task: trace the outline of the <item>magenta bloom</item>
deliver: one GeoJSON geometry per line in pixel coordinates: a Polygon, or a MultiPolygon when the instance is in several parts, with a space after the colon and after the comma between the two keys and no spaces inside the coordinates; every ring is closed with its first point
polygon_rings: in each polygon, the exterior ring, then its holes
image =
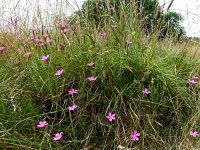
{"type": "Polygon", "coordinates": [[[69,31],[69,29],[65,28],[63,30],[64,34],[65,33],[69,31]]]}
{"type": "Polygon", "coordinates": [[[21,40],[21,36],[16,36],[16,40],[21,40]]]}
{"type": "Polygon", "coordinates": [[[36,45],[40,47],[44,45],[44,43],[38,43],[38,44],[36,45]]]}
{"type": "Polygon", "coordinates": [[[79,92],[75,89],[70,89],[69,91],[68,89],[68,94],[73,95],[73,94],[77,94],[79,92]]]}
{"type": "Polygon", "coordinates": [[[100,31],[100,36],[105,37],[107,36],[107,32],[103,31],[101,33],[100,31]]]}
{"type": "Polygon", "coordinates": [[[191,79],[195,80],[199,80],[199,76],[192,76],[193,77],[191,79]]]}
{"type": "Polygon", "coordinates": [[[34,53],[30,52],[26,52],[25,54],[26,56],[30,56],[34,53]]]}
{"type": "Polygon", "coordinates": [[[116,119],[116,114],[115,114],[111,112],[109,112],[108,116],[105,117],[111,122],[116,119]]]}
{"type": "Polygon", "coordinates": [[[50,34],[47,33],[43,34],[43,37],[47,38],[49,35],[50,34]]]}
{"type": "Polygon", "coordinates": [[[49,55],[45,55],[43,56],[42,56],[41,60],[44,61],[46,61],[49,57],[49,55]]]}
{"type": "Polygon", "coordinates": [[[57,70],[55,75],[58,76],[62,75],[64,71],[64,69],[59,69],[61,70],[57,70]]]}
{"type": "Polygon", "coordinates": [[[32,35],[28,37],[30,40],[34,40],[35,39],[34,35],[32,35]]]}
{"type": "Polygon", "coordinates": [[[62,137],[63,132],[59,132],[61,133],[56,133],[53,139],[55,141],[57,141],[61,139],[62,137]]]}
{"type": "Polygon", "coordinates": [[[49,39],[47,39],[45,43],[45,44],[49,44],[53,42],[53,40],[49,39]]]}
{"type": "Polygon", "coordinates": [[[3,51],[5,48],[6,47],[0,47],[0,51],[3,51]]]}
{"type": "Polygon", "coordinates": [[[90,81],[94,81],[98,78],[97,77],[91,76],[92,77],[88,77],[87,80],[90,81]]]}
{"type": "Polygon", "coordinates": [[[147,95],[151,93],[149,89],[148,88],[144,88],[143,93],[147,95]]]}
{"type": "Polygon", "coordinates": [[[36,41],[39,42],[43,42],[43,40],[39,38],[36,38],[36,41]]]}
{"type": "Polygon", "coordinates": [[[133,44],[133,42],[131,40],[127,39],[126,42],[128,44],[133,44]]]}
{"type": "Polygon", "coordinates": [[[195,137],[199,136],[198,132],[196,131],[190,131],[190,136],[195,137]]]}
{"type": "Polygon", "coordinates": [[[90,62],[92,63],[87,64],[87,66],[92,67],[94,66],[94,62],[90,62]]]}
{"type": "Polygon", "coordinates": [[[65,22],[63,22],[60,24],[63,29],[66,25],[65,22]]]}
{"type": "Polygon", "coordinates": [[[140,139],[138,138],[140,135],[140,133],[135,130],[134,129],[134,133],[131,135],[131,139],[134,141],[138,141],[140,139]]]}
{"type": "Polygon", "coordinates": [[[197,84],[197,81],[193,79],[189,79],[188,78],[187,83],[191,85],[197,84]]]}
{"type": "Polygon", "coordinates": [[[37,125],[37,127],[42,128],[43,128],[49,124],[45,121],[40,121],[37,125]]]}
{"type": "Polygon", "coordinates": [[[8,23],[4,26],[8,29],[11,29],[11,25],[12,24],[8,23]]]}
{"type": "Polygon", "coordinates": [[[36,29],[37,28],[33,26],[29,29],[31,29],[31,31],[35,31],[36,29]]]}
{"type": "Polygon", "coordinates": [[[74,110],[77,108],[77,105],[70,105],[72,106],[68,106],[68,110],[71,110],[69,111],[74,110]]]}
{"type": "Polygon", "coordinates": [[[19,17],[17,16],[16,15],[13,19],[14,24],[15,24],[19,21],[19,17]]]}

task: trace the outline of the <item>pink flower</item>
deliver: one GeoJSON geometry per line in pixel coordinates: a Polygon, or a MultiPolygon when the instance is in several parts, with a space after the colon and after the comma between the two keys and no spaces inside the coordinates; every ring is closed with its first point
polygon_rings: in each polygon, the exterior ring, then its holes
{"type": "Polygon", "coordinates": [[[28,37],[30,40],[34,40],[35,39],[34,35],[32,35],[28,37]]]}
{"type": "Polygon", "coordinates": [[[68,89],[68,94],[73,95],[73,94],[77,94],[78,91],[75,89],[70,89],[69,91],[68,89]]]}
{"type": "Polygon", "coordinates": [[[49,44],[53,42],[53,40],[49,39],[47,39],[45,43],[45,44],[49,44]]]}
{"type": "Polygon", "coordinates": [[[190,131],[190,136],[195,137],[199,136],[198,132],[196,131],[190,131]]]}
{"type": "Polygon", "coordinates": [[[3,51],[5,48],[6,47],[0,47],[0,51],[3,51]]]}
{"type": "Polygon", "coordinates": [[[69,29],[65,28],[63,30],[64,34],[65,33],[69,31],[69,29]]]}
{"type": "Polygon", "coordinates": [[[45,121],[40,121],[37,125],[37,127],[42,128],[48,125],[49,124],[45,121]]]}
{"type": "Polygon", "coordinates": [[[44,43],[38,43],[38,44],[36,45],[40,47],[44,45],[44,43]]]}
{"type": "Polygon", "coordinates": [[[94,62],[90,62],[92,63],[87,64],[87,66],[92,67],[94,66],[94,62]]]}
{"type": "Polygon", "coordinates": [[[128,44],[133,44],[133,42],[131,40],[127,39],[126,42],[128,44]]]}
{"type": "Polygon", "coordinates": [[[149,89],[148,88],[144,88],[143,93],[147,95],[151,93],[149,89]]]}
{"type": "Polygon", "coordinates": [[[30,52],[26,52],[25,54],[26,56],[30,56],[34,53],[30,52]]]}
{"type": "Polygon", "coordinates": [[[191,85],[197,84],[197,81],[193,79],[189,79],[188,78],[187,83],[191,85]]]}
{"type": "Polygon", "coordinates": [[[50,34],[47,33],[43,34],[43,37],[47,38],[49,35],[50,34]]]}
{"type": "Polygon", "coordinates": [[[100,36],[105,37],[107,36],[107,32],[103,31],[101,33],[100,31],[100,36]]]}
{"type": "Polygon", "coordinates": [[[18,24],[16,23],[19,21],[19,17],[17,16],[16,15],[13,19],[14,24],[18,24]]]}
{"type": "Polygon", "coordinates": [[[49,55],[45,55],[43,56],[42,56],[41,60],[44,61],[46,61],[49,57],[49,55]]]}
{"type": "Polygon", "coordinates": [[[114,113],[109,112],[108,116],[105,117],[111,122],[116,119],[115,115],[116,116],[114,113]]]}
{"type": "Polygon", "coordinates": [[[87,80],[90,81],[94,81],[98,78],[97,77],[91,76],[92,77],[88,77],[87,80]]]}
{"type": "Polygon", "coordinates": [[[66,25],[65,22],[63,22],[60,24],[63,29],[66,25]]]}
{"type": "Polygon", "coordinates": [[[21,40],[21,36],[16,36],[16,40],[21,40]]]}
{"type": "Polygon", "coordinates": [[[38,39],[39,39],[43,36],[41,34],[37,34],[35,37],[38,39]]]}
{"type": "Polygon", "coordinates": [[[39,38],[36,38],[36,41],[39,42],[43,42],[43,40],[39,38]]]}
{"type": "Polygon", "coordinates": [[[62,137],[63,132],[59,132],[61,133],[56,133],[53,139],[55,141],[57,141],[61,139],[62,137]]]}
{"type": "Polygon", "coordinates": [[[138,141],[140,139],[138,138],[140,135],[140,133],[135,130],[134,129],[134,133],[131,135],[131,139],[134,141],[138,141]]]}
{"type": "Polygon", "coordinates": [[[8,23],[4,26],[8,29],[11,29],[11,25],[12,24],[8,23]]]}
{"type": "Polygon", "coordinates": [[[192,78],[190,79],[197,80],[199,79],[199,76],[192,76],[192,78]]]}
{"type": "Polygon", "coordinates": [[[72,106],[68,106],[68,110],[72,111],[70,110],[74,110],[78,107],[75,105],[70,105],[72,106]]]}
{"type": "Polygon", "coordinates": [[[37,29],[33,26],[29,29],[31,29],[31,31],[35,31],[37,29]]]}
{"type": "Polygon", "coordinates": [[[62,75],[64,71],[64,69],[59,69],[61,70],[57,70],[55,75],[58,76],[62,75]]]}

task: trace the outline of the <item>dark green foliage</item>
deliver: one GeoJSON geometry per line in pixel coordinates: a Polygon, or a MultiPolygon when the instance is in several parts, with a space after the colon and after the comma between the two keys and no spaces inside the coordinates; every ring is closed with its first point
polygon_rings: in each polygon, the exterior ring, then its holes
{"type": "MultiPolygon", "coordinates": [[[[145,29],[145,33],[148,37],[155,33],[158,34],[158,39],[162,39],[166,37],[174,37],[178,42],[181,38],[186,37],[186,34],[184,29],[180,24],[180,23],[183,19],[181,15],[175,12],[168,12],[164,13],[157,0],[134,0],[136,1],[124,0],[119,1],[113,0],[108,1],[102,0],[89,0],[83,3],[82,10],[88,20],[88,22],[93,21],[95,22],[96,26],[98,26],[102,27],[102,23],[105,23],[105,19],[107,19],[106,21],[107,23],[108,18],[113,21],[114,20],[119,20],[121,12],[127,11],[126,10],[127,6],[128,8],[133,5],[137,7],[136,16],[141,25],[141,27],[145,29]]],[[[128,17],[131,19],[131,16],[128,17]]]]}
{"type": "Polygon", "coordinates": [[[162,38],[167,37],[165,36],[170,35],[174,37],[179,41],[181,37],[185,36],[185,31],[183,27],[179,25],[181,24],[180,23],[183,19],[181,15],[175,12],[167,12],[164,16],[162,21],[161,24],[161,31],[159,35],[162,38]]]}

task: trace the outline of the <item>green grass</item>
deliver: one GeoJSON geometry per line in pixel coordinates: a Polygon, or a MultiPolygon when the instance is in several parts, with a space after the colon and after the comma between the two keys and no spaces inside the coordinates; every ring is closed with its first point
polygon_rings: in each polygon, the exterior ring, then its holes
{"type": "Polygon", "coordinates": [[[114,18],[118,27],[113,30],[108,18],[102,20],[103,28],[97,29],[91,21],[85,26],[81,17],[76,17],[77,21],[76,25],[69,25],[70,20],[65,22],[68,26],[70,30],[67,34],[63,34],[58,24],[54,24],[55,28],[51,31],[46,28],[42,30],[38,30],[34,31],[34,35],[48,32],[53,40],[52,44],[36,47],[34,41],[28,40],[28,36],[32,34],[25,30],[20,32],[23,37],[21,41],[16,41],[13,33],[9,33],[6,31],[0,35],[0,42],[7,48],[0,52],[1,61],[0,78],[0,148],[11,149],[80,149],[90,146],[94,149],[116,149],[120,145],[131,148],[142,149],[190,149],[199,147],[199,137],[193,138],[188,135],[190,130],[200,130],[199,125],[200,122],[199,117],[199,83],[192,86],[187,84],[187,79],[194,75],[200,75],[200,63],[198,54],[194,55],[190,50],[192,44],[188,42],[177,43],[170,39],[158,42],[157,38],[146,39],[142,30],[137,23],[132,22],[127,11],[118,19],[114,18]],[[134,129],[141,133],[138,142],[132,141],[130,137],[134,129]],[[37,123],[45,119],[50,124],[43,129],[36,128],[37,123]],[[106,118],[108,112],[114,112],[116,115],[116,120],[110,123],[106,118]],[[51,140],[56,132],[63,132],[63,136],[61,140],[56,142],[51,140]],[[75,103],[79,107],[74,111],[68,111],[67,107],[75,103]],[[72,88],[78,89],[78,93],[72,96],[67,91],[72,88]],[[150,95],[143,94],[142,90],[146,87],[152,91],[150,95]],[[50,57],[45,63],[40,60],[42,56],[48,54],[50,57]],[[64,73],[58,77],[54,73],[59,69],[64,69],[64,73]],[[91,83],[86,78],[90,76],[96,76],[97,80],[91,83]],[[99,31],[105,31],[109,34],[104,38],[99,35],[99,31]],[[29,51],[33,52],[33,56],[28,57],[24,55],[29,51]],[[126,39],[131,39],[134,43],[130,45],[126,43],[126,39]],[[86,65],[91,62],[95,62],[94,68],[86,65]]]}

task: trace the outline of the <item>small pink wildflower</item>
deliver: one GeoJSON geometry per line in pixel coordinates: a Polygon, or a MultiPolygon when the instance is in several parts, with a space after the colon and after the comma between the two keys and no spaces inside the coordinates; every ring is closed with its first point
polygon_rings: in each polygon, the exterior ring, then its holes
{"type": "Polygon", "coordinates": [[[94,66],[94,62],[90,62],[92,63],[87,64],[87,66],[92,67],[94,66]]]}
{"type": "Polygon", "coordinates": [[[28,37],[28,39],[33,40],[35,39],[34,35],[32,35],[28,37]]]}
{"type": "Polygon", "coordinates": [[[45,121],[40,121],[37,125],[37,127],[42,128],[48,125],[49,124],[45,121]]]}
{"type": "Polygon", "coordinates": [[[14,24],[17,24],[18,20],[19,22],[19,17],[18,16],[14,16],[16,17],[12,18],[14,24]]]}
{"type": "Polygon", "coordinates": [[[37,34],[35,37],[39,39],[43,36],[41,34],[37,34]]]}
{"type": "Polygon", "coordinates": [[[61,133],[56,133],[53,139],[55,141],[57,141],[61,139],[62,137],[63,132],[59,132],[61,133]]]}
{"type": "Polygon", "coordinates": [[[60,24],[63,29],[66,25],[65,22],[63,22],[60,24]]]}
{"type": "Polygon", "coordinates": [[[40,47],[44,45],[44,43],[40,43],[40,42],[36,45],[40,47]]]}
{"type": "Polygon", "coordinates": [[[43,40],[39,38],[36,38],[36,41],[39,42],[43,42],[43,40]]]}
{"type": "Polygon", "coordinates": [[[107,36],[107,32],[103,31],[101,33],[100,31],[100,36],[105,37],[107,36]]]}
{"type": "Polygon", "coordinates": [[[26,56],[30,56],[34,53],[30,52],[26,52],[25,54],[26,56]]]}
{"type": "Polygon", "coordinates": [[[62,75],[64,71],[64,69],[59,69],[61,70],[57,70],[55,75],[58,76],[62,75]]]}
{"type": "Polygon", "coordinates": [[[68,110],[71,110],[69,111],[74,110],[77,108],[77,105],[70,105],[72,106],[68,106],[68,110]]]}
{"type": "Polygon", "coordinates": [[[44,35],[42,36],[46,38],[50,36],[49,35],[48,33],[44,33],[46,34],[42,34],[44,35]]]}
{"type": "Polygon", "coordinates": [[[88,77],[87,80],[90,81],[94,81],[98,78],[97,77],[91,76],[92,77],[88,77]]]}
{"type": "Polygon", "coordinates": [[[69,31],[69,29],[65,28],[63,30],[64,34],[65,33],[69,31]]]}
{"type": "Polygon", "coordinates": [[[193,77],[191,79],[195,80],[199,80],[199,76],[192,76],[193,77]]]}
{"type": "Polygon", "coordinates": [[[0,51],[3,51],[5,48],[6,47],[0,47],[0,51]]]}
{"type": "Polygon", "coordinates": [[[139,140],[138,136],[139,138],[140,134],[138,131],[134,130],[134,132],[131,136],[131,139],[134,141],[138,141],[139,140]]]}
{"type": "Polygon", "coordinates": [[[195,137],[199,136],[198,132],[196,131],[190,131],[190,136],[195,137]]]}
{"type": "Polygon", "coordinates": [[[188,78],[187,83],[191,85],[197,84],[197,81],[193,79],[189,79],[188,78]]]}
{"type": "Polygon", "coordinates": [[[105,117],[111,122],[117,118],[115,116],[117,115],[111,112],[109,112],[108,116],[105,117]]]}
{"type": "Polygon", "coordinates": [[[148,88],[144,88],[143,93],[147,95],[151,93],[149,89],[148,88]]]}
{"type": "Polygon", "coordinates": [[[36,29],[33,25],[30,29],[31,31],[35,31],[36,29]]]}
{"type": "Polygon", "coordinates": [[[49,57],[49,55],[45,55],[43,56],[42,56],[41,60],[44,61],[46,61],[49,57]]]}
{"type": "Polygon", "coordinates": [[[45,44],[49,44],[53,42],[53,40],[49,39],[47,39],[45,43],[45,44]]]}
{"type": "Polygon", "coordinates": [[[70,89],[69,91],[68,89],[68,94],[73,95],[73,94],[77,94],[79,92],[75,89],[70,89]]]}
{"type": "Polygon", "coordinates": [[[128,39],[127,38],[126,43],[131,45],[132,44],[134,43],[130,40],[128,39]]]}
{"type": "Polygon", "coordinates": [[[10,30],[11,28],[11,24],[9,23],[8,22],[5,26],[6,28],[10,30]]]}
{"type": "Polygon", "coordinates": [[[16,40],[21,40],[21,36],[16,36],[16,40]]]}

